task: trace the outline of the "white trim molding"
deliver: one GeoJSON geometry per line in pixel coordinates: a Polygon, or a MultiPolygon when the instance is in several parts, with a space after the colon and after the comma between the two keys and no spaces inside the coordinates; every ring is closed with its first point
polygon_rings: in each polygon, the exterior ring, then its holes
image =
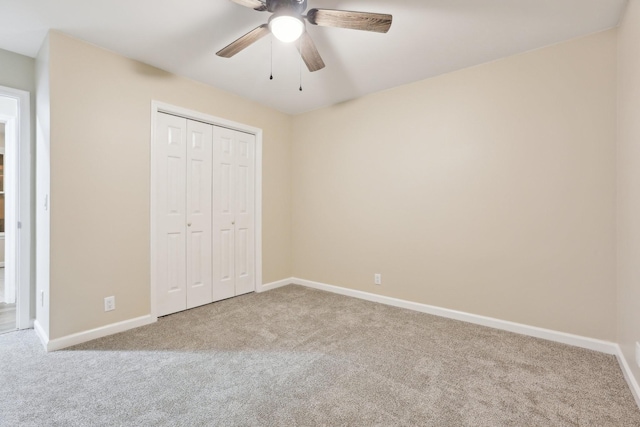
{"type": "Polygon", "coordinates": [[[34,320],[33,325],[34,331],[46,350],[47,350],[47,346],[49,342],[49,339],[46,332],[45,331],[38,320],[34,320]]]}
{"type": "Polygon", "coordinates": [[[617,354],[617,344],[612,342],[551,330],[537,327],[464,312],[419,303],[337,286],[297,278],[293,278],[293,283],[304,286],[338,294],[416,311],[493,328],[570,345],[613,355],[617,354]]]}
{"type": "Polygon", "coordinates": [[[256,289],[256,292],[263,292],[281,287],[286,286],[290,284],[295,284],[296,279],[292,277],[290,278],[284,279],[265,284],[263,284],[256,289]]]}
{"type": "Polygon", "coordinates": [[[620,365],[622,371],[626,381],[629,386],[634,397],[637,405],[640,409],[640,386],[632,372],[630,367],[619,345],[616,343],[616,356],[620,365]]]}
{"type": "Polygon", "coordinates": [[[65,336],[57,339],[49,340],[37,320],[34,324],[34,328],[37,335],[39,337],[47,352],[59,350],[65,348],[107,336],[122,332],[139,327],[151,324],[156,322],[158,318],[149,315],[139,317],[107,325],[93,329],[65,336]]]}

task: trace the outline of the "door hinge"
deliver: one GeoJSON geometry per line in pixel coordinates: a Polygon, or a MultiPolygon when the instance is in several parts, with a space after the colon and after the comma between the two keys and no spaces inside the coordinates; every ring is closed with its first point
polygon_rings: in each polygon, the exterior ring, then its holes
{"type": "Polygon", "coordinates": [[[18,221],[17,224],[17,228],[20,229],[22,228],[22,224],[21,221],[18,221]]]}

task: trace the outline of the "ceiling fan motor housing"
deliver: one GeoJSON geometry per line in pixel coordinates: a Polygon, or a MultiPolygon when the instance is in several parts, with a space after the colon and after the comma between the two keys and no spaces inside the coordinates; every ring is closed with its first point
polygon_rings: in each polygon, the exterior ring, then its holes
{"type": "Polygon", "coordinates": [[[300,15],[306,10],[307,6],[307,0],[267,0],[266,4],[268,12],[274,13],[281,12],[290,15],[300,15]]]}

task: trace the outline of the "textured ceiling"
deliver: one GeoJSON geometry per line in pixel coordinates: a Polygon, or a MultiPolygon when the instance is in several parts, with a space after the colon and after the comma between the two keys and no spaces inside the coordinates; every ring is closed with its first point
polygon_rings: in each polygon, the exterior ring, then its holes
{"type": "Polygon", "coordinates": [[[237,94],[285,112],[294,114],[334,104],[371,93],[615,27],[622,16],[627,0],[331,0],[309,0],[309,7],[351,10],[392,14],[395,20],[388,34],[383,34],[306,25],[326,64],[325,69],[312,73],[303,68],[295,46],[273,41],[273,80],[269,81],[272,40],[268,36],[230,59],[219,58],[214,53],[249,30],[267,21],[270,13],[253,11],[226,0],[121,0],[99,1],[77,0],[0,0],[0,48],[35,57],[48,29],[55,29],[120,54],[237,94]],[[298,91],[300,76],[305,90],[298,91]]]}

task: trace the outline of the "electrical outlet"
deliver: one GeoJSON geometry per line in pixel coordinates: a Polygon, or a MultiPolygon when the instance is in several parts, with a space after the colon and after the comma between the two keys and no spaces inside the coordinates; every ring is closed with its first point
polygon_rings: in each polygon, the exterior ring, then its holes
{"type": "Polygon", "coordinates": [[[636,363],[640,368],[640,342],[636,342],[636,363]]]}
{"type": "Polygon", "coordinates": [[[374,283],[377,285],[381,285],[382,280],[381,278],[381,274],[377,273],[375,274],[374,275],[374,283]]]}
{"type": "Polygon", "coordinates": [[[112,296],[104,298],[104,310],[105,312],[115,310],[115,296],[112,296]]]}

